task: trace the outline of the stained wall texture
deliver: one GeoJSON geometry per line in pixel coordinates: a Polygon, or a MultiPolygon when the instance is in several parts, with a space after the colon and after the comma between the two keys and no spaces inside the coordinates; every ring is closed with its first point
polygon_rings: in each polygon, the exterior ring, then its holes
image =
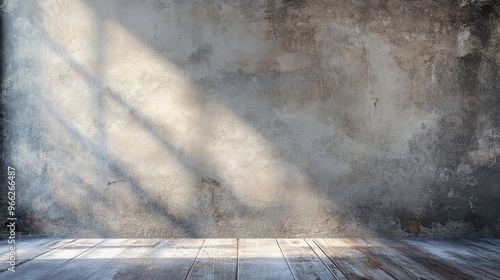
{"type": "Polygon", "coordinates": [[[26,233],[66,237],[220,237],[452,236],[500,236],[500,4],[494,0],[333,1],[319,0],[187,0],[103,0],[10,0],[2,7],[4,20],[4,75],[2,99],[4,108],[4,165],[15,166],[20,230],[26,233]]]}

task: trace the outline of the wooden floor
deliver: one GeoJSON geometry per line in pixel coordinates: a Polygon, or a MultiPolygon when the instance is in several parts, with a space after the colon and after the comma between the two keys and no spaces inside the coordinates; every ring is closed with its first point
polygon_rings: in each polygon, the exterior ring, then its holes
{"type": "Polygon", "coordinates": [[[431,239],[417,239],[392,240],[380,239],[161,239],[69,239],[65,240],[45,239],[25,239],[16,241],[16,272],[7,271],[9,264],[5,261],[10,250],[6,240],[1,240],[0,254],[5,257],[0,263],[0,279],[169,279],[500,279],[500,239],[451,240],[431,239]]]}

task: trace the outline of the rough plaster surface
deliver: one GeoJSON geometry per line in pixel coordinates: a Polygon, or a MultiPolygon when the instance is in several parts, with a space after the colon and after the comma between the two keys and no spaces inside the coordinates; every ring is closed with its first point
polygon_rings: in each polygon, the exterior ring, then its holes
{"type": "Polygon", "coordinates": [[[141,1],[61,0],[28,1],[9,0],[3,8],[5,35],[5,77],[3,82],[5,162],[17,168],[18,212],[23,232],[65,237],[283,237],[306,236],[500,236],[500,5],[495,1],[413,1],[373,0],[369,1],[269,0],[252,1],[150,0],[141,1]]]}

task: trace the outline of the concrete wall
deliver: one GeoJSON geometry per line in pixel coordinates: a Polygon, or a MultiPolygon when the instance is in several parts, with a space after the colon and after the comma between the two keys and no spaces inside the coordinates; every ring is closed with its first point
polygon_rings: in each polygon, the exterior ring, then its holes
{"type": "Polygon", "coordinates": [[[31,233],[67,237],[231,237],[358,236],[500,236],[500,6],[496,0],[393,1],[248,0],[143,0],[139,1],[97,0],[9,0],[3,8],[5,35],[5,74],[3,96],[5,115],[5,164],[17,168],[17,199],[21,230],[31,233]]]}

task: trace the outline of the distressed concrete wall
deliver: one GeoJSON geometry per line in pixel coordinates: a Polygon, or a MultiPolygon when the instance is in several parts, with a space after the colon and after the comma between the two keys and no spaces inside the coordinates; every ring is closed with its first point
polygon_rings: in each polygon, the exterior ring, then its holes
{"type": "Polygon", "coordinates": [[[152,237],[229,237],[358,236],[499,236],[500,232],[500,19],[500,5],[495,1],[415,1],[375,0],[370,1],[268,0],[252,1],[144,0],[140,1],[62,0],[26,1],[10,0],[4,8],[6,72],[3,84],[6,120],[5,136],[6,154],[4,164],[17,167],[18,210],[22,231],[55,236],[152,237]]]}

